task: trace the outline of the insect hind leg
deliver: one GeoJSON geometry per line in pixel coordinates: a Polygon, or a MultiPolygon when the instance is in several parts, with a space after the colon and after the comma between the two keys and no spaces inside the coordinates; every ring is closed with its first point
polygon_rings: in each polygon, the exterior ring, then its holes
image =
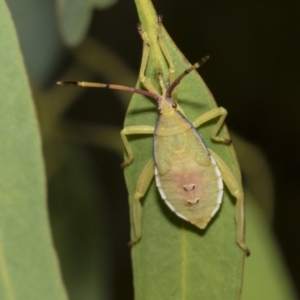
{"type": "Polygon", "coordinates": [[[154,160],[155,159],[151,158],[142,171],[137,182],[136,189],[134,193],[133,198],[130,202],[131,212],[131,219],[133,230],[133,235],[132,239],[129,244],[131,246],[138,242],[140,240],[142,233],[141,234],[142,212],[142,207],[140,201],[140,199],[144,196],[148,189],[153,178],[154,174],[154,160]]]}
{"type": "Polygon", "coordinates": [[[223,180],[230,192],[236,199],[235,215],[236,223],[236,241],[239,246],[244,252],[246,256],[250,256],[250,252],[248,248],[245,243],[245,227],[244,204],[244,196],[242,186],[234,176],[229,168],[226,164],[216,153],[209,149],[210,153],[214,157],[221,172],[223,180]]]}

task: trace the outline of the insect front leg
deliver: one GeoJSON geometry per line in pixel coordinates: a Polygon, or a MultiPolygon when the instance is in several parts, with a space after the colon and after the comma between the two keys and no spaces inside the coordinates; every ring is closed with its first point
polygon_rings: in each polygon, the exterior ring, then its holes
{"type": "Polygon", "coordinates": [[[139,78],[141,82],[148,91],[153,93],[155,94],[159,94],[158,92],[151,81],[151,79],[145,76],[145,73],[147,66],[149,58],[150,50],[150,44],[146,33],[142,28],[140,23],[137,28],[140,35],[143,41],[143,48],[141,65],[139,74],[139,78]]]}
{"type": "Polygon", "coordinates": [[[211,150],[209,150],[212,156],[214,157],[221,172],[223,181],[228,188],[230,192],[236,199],[235,217],[236,221],[237,237],[236,236],[237,243],[241,249],[245,252],[246,256],[250,256],[250,252],[245,243],[245,227],[244,204],[244,198],[243,189],[240,183],[236,179],[226,164],[216,153],[211,150]]]}
{"type": "Polygon", "coordinates": [[[129,245],[132,245],[136,243],[141,238],[141,234],[142,210],[140,199],[144,196],[148,189],[154,175],[154,168],[155,164],[153,158],[151,158],[144,168],[138,179],[135,192],[131,201],[130,200],[131,208],[131,218],[133,226],[133,231],[134,235],[129,245]]]}
{"type": "Polygon", "coordinates": [[[196,128],[205,123],[215,118],[219,117],[219,119],[213,129],[211,134],[211,138],[216,141],[221,142],[226,144],[230,144],[231,143],[231,139],[219,137],[217,135],[224,123],[224,121],[227,115],[227,110],[222,107],[217,107],[201,115],[193,122],[193,126],[196,128]]]}
{"type": "MultiPolygon", "coordinates": [[[[175,69],[175,65],[173,60],[168,50],[165,42],[163,38],[162,31],[162,26],[163,28],[162,21],[162,16],[158,16],[158,28],[157,39],[161,50],[163,54],[166,59],[169,66],[169,84],[171,84],[176,78],[175,69]]],[[[177,101],[176,96],[176,90],[174,91],[173,89],[172,96],[172,100],[173,98],[176,102],[177,101]]]]}
{"type": "Polygon", "coordinates": [[[131,126],[123,128],[120,133],[122,141],[123,141],[124,147],[128,157],[125,159],[121,166],[124,167],[125,167],[131,163],[134,157],[133,151],[127,138],[127,135],[140,134],[154,134],[154,132],[155,128],[152,126],[146,126],[140,125],[138,126],[131,126]]]}

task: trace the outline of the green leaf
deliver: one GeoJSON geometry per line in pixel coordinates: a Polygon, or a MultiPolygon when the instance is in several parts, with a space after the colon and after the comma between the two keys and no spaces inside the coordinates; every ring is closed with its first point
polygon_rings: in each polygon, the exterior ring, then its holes
{"type": "Polygon", "coordinates": [[[248,242],[251,246],[252,256],[246,260],[245,269],[245,282],[242,296],[242,300],[263,299],[281,300],[284,299],[292,300],[297,298],[295,291],[292,286],[287,270],[270,227],[265,218],[265,214],[259,206],[257,202],[250,193],[247,193],[247,213],[246,217],[248,221],[247,224],[248,242]]]}
{"type": "Polygon", "coordinates": [[[6,300],[19,299],[63,299],[67,298],[61,279],[58,264],[51,237],[46,206],[46,194],[44,168],[41,150],[41,141],[35,112],[22,57],[20,51],[15,29],[13,25],[9,11],[4,0],[0,0],[0,38],[1,42],[0,53],[0,137],[0,266],[0,299],[6,300]]]}
{"type": "Polygon", "coordinates": [[[51,221],[55,243],[60,259],[65,283],[71,300],[104,300],[111,299],[112,283],[112,261],[109,250],[110,242],[109,229],[107,217],[107,206],[108,200],[103,191],[101,182],[96,177],[95,171],[85,149],[75,144],[65,144],[65,150],[66,154],[64,163],[59,170],[51,179],[49,183],[49,202],[51,221]]]}
{"type": "MultiPolygon", "coordinates": [[[[240,299],[243,272],[244,254],[236,243],[235,204],[235,199],[226,191],[221,209],[211,222],[206,230],[201,230],[177,217],[163,202],[158,193],[153,180],[151,185],[146,195],[142,200],[143,211],[142,226],[142,238],[132,249],[135,295],[137,299],[240,299]]],[[[178,101],[189,119],[193,121],[201,114],[215,107],[215,102],[207,87],[196,72],[191,72],[180,84],[176,89],[178,101]]],[[[168,67],[157,43],[157,15],[148,0],[136,1],[142,27],[147,34],[150,42],[150,59],[146,72],[158,89],[157,76],[158,71],[162,70],[165,82],[167,79],[168,67]]],[[[125,176],[131,202],[140,173],[153,154],[153,136],[129,136],[134,155],[134,162],[125,169],[125,176]]],[[[139,95],[134,95],[128,109],[125,121],[125,126],[140,125],[148,125],[155,126],[157,115],[155,105],[148,99],[139,95]]],[[[210,136],[214,122],[207,122],[199,131],[209,147],[214,151],[225,161],[236,177],[240,180],[240,175],[233,147],[211,142],[210,136]]],[[[169,52],[175,64],[177,75],[184,71],[189,65],[164,29],[162,34],[169,52]]],[[[228,135],[225,128],[220,132],[221,137],[228,135]]],[[[139,82],[138,87],[143,88],[139,82]]]]}
{"type": "Polygon", "coordinates": [[[91,21],[93,9],[96,8],[103,9],[108,7],[114,4],[118,0],[95,0],[91,1],[81,0],[57,0],[57,10],[59,21],[59,23],[63,38],[65,42],[68,46],[74,46],[80,43],[85,36],[91,21]]]}

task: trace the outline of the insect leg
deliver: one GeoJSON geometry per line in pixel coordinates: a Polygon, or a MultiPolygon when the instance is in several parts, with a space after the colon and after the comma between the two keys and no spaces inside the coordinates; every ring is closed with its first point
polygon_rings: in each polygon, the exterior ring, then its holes
{"type": "Polygon", "coordinates": [[[148,40],[147,34],[143,30],[140,23],[139,23],[137,27],[139,33],[143,41],[143,48],[141,65],[139,73],[139,78],[141,82],[148,91],[153,93],[155,94],[159,94],[158,92],[151,81],[151,79],[146,77],[145,74],[146,69],[149,58],[150,50],[150,44],[148,40]]]}
{"type": "Polygon", "coordinates": [[[245,227],[244,204],[244,197],[243,190],[241,185],[234,176],[226,164],[216,153],[211,150],[209,150],[212,155],[216,161],[220,169],[222,176],[224,182],[228,188],[230,192],[236,199],[235,217],[236,221],[237,237],[237,243],[241,249],[245,252],[246,256],[250,256],[250,252],[245,243],[245,227]]]}
{"type": "Polygon", "coordinates": [[[152,134],[153,136],[155,128],[151,126],[146,126],[140,125],[138,126],[131,126],[123,128],[120,133],[125,149],[126,152],[128,156],[122,164],[123,165],[120,166],[125,167],[131,163],[134,157],[133,151],[127,138],[127,135],[140,134],[152,134]]]}
{"type": "MultiPolygon", "coordinates": [[[[163,39],[162,32],[162,16],[158,16],[158,33],[157,37],[159,45],[168,63],[169,67],[169,83],[172,83],[175,79],[175,65],[171,56],[163,39]]],[[[174,100],[176,96],[173,90],[172,96],[174,100]]]]}
{"type": "Polygon", "coordinates": [[[136,187],[136,190],[133,196],[133,198],[131,202],[131,214],[133,227],[133,231],[134,235],[129,245],[132,245],[136,243],[141,237],[141,229],[142,213],[142,209],[141,205],[140,200],[145,194],[149,187],[151,182],[154,175],[154,160],[152,157],[148,163],[147,163],[139,177],[136,187]]]}
{"type": "Polygon", "coordinates": [[[227,110],[222,107],[217,107],[201,115],[193,122],[193,126],[196,128],[205,123],[215,118],[219,117],[219,118],[211,133],[211,137],[213,140],[227,144],[231,144],[231,140],[227,138],[223,138],[218,136],[217,135],[224,123],[224,121],[227,115],[227,110]]]}

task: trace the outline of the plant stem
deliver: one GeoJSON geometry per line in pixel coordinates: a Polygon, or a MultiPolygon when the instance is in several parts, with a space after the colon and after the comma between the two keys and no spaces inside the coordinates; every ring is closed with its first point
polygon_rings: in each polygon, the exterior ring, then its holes
{"type": "Polygon", "coordinates": [[[143,31],[146,32],[149,42],[151,48],[150,55],[150,59],[153,63],[153,67],[155,71],[155,77],[157,74],[157,72],[162,71],[163,73],[167,73],[165,61],[164,57],[157,41],[158,35],[157,37],[158,31],[158,17],[154,7],[151,0],[135,0],[136,5],[139,17],[142,27],[143,31]]]}

